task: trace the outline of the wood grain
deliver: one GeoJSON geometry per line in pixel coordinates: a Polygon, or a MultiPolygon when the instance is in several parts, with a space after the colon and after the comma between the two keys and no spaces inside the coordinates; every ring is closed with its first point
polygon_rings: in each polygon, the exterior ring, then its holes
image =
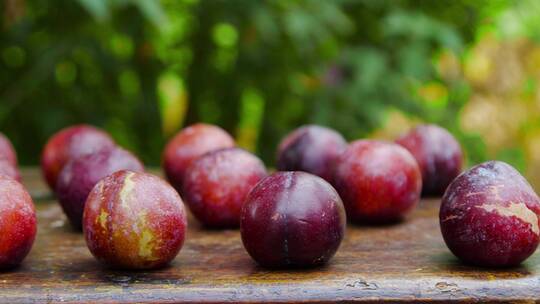
{"type": "Polygon", "coordinates": [[[330,264],[322,268],[286,271],[271,271],[258,267],[245,252],[237,230],[219,231],[204,230],[192,219],[184,248],[169,268],[152,271],[130,272],[105,269],[92,258],[80,233],[72,231],[56,202],[46,198],[49,194],[35,169],[23,170],[23,179],[35,199],[38,211],[39,231],[32,252],[19,268],[0,274],[0,303],[81,302],[156,302],[165,303],[188,302],[311,302],[315,303],[334,302],[372,302],[380,300],[412,302],[421,301],[540,302],[540,256],[538,252],[518,268],[495,270],[476,268],[462,265],[449,253],[441,237],[437,219],[439,200],[424,200],[407,221],[396,225],[375,227],[349,226],[346,237],[339,251],[330,264]]]}

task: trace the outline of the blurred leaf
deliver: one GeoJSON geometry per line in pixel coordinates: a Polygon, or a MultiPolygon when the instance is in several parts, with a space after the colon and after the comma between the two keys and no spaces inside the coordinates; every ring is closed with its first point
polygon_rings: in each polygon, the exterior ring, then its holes
{"type": "Polygon", "coordinates": [[[103,21],[109,18],[109,9],[108,0],[77,0],[93,17],[99,21],[103,21]]]}
{"type": "Polygon", "coordinates": [[[264,108],[265,102],[259,91],[253,88],[246,88],[242,94],[239,123],[237,129],[237,142],[239,146],[251,151],[255,151],[264,112],[264,108]]]}
{"type": "MultiPolygon", "coordinates": [[[[258,151],[263,161],[272,164],[276,144],[283,135],[301,124],[318,123],[335,128],[351,139],[367,136],[394,118],[387,115],[394,110],[404,116],[441,124],[458,136],[466,148],[468,160],[474,162],[485,159],[487,151],[482,139],[463,132],[457,117],[474,90],[462,76],[459,69],[435,70],[432,59],[444,49],[457,57],[453,64],[460,66],[464,50],[487,30],[494,32],[503,23],[495,15],[511,10],[511,22],[526,21],[517,28],[528,35],[536,31],[534,0],[500,3],[484,0],[431,1],[397,0],[293,0],[254,1],[250,0],[81,0],[76,1],[25,1],[25,16],[0,33],[0,129],[9,134],[20,152],[21,164],[36,164],[43,144],[54,131],[69,124],[85,122],[104,127],[123,145],[133,150],[150,164],[158,164],[165,139],[186,123],[201,121],[215,123],[236,134],[242,147],[258,151]]],[[[531,107],[537,103],[535,86],[528,84],[526,94],[531,107]]],[[[491,71],[481,59],[464,71],[491,71]]],[[[524,66],[536,80],[534,59],[524,66]]]]}
{"type": "Polygon", "coordinates": [[[430,82],[425,84],[418,88],[417,93],[421,100],[425,102],[428,107],[439,108],[443,109],[447,106],[448,100],[448,90],[445,86],[440,83],[434,82],[430,82]]]}
{"type": "Polygon", "coordinates": [[[72,84],[74,82],[77,75],[77,70],[76,65],[69,61],[65,61],[56,65],[55,73],[56,79],[59,84],[63,86],[68,86],[72,84]]]}
{"type": "Polygon", "coordinates": [[[159,0],[131,0],[140,10],[146,18],[150,20],[154,25],[162,30],[167,26],[168,20],[162,8],[159,0]]]}
{"type": "Polygon", "coordinates": [[[120,34],[116,34],[111,37],[110,42],[110,47],[113,53],[122,59],[126,59],[132,56],[134,47],[132,39],[129,36],[120,34]]]}
{"type": "Polygon", "coordinates": [[[217,23],[213,28],[213,39],[216,44],[220,47],[228,48],[233,47],[236,43],[238,39],[238,33],[234,26],[230,24],[226,23],[217,23]]]}
{"type": "Polygon", "coordinates": [[[11,46],[6,48],[2,51],[2,57],[5,64],[10,67],[15,68],[20,67],[25,64],[26,56],[25,50],[17,46],[11,46]]]}
{"type": "Polygon", "coordinates": [[[518,148],[511,148],[507,149],[504,149],[498,152],[496,156],[496,159],[509,163],[519,171],[523,173],[525,173],[526,167],[526,162],[524,154],[522,150],[518,148]]]}
{"type": "Polygon", "coordinates": [[[173,73],[164,73],[158,78],[157,92],[158,96],[162,122],[162,129],[165,136],[167,137],[173,134],[182,126],[185,116],[187,108],[187,96],[182,79],[177,75],[173,73]]]}
{"type": "Polygon", "coordinates": [[[349,58],[348,62],[354,69],[355,83],[361,91],[368,91],[376,88],[376,83],[383,77],[387,67],[387,61],[385,55],[374,49],[368,48],[361,48],[357,49],[349,49],[345,56],[349,58]]]}
{"type": "Polygon", "coordinates": [[[442,48],[443,47],[451,49],[458,52],[462,50],[462,43],[460,37],[451,27],[421,13],[398,10],[390,14],[384,21],[385,25],[384,30],[385,35],[390,36],[400,36],[410,41],[427,40],[432,40],[438,42],[442,48]]]}
{"type": "Polygon", "coordinates": [[[132,97],[138,94],[140,89],[140,81],[138,76],[134,71],[130,69],[126,69],[126,70],[120,73],[118,81],[119,82],[119,86],[121,91],[124,96],[132,97]]]}
{"type": "Polygon", "coordinates": [[[427,46],[423,43],[410,43],[407,47],[401,48],[397,54],[397,59],[399,63],[400,69],[405,76],[410,77],[423,81],[427,80],[431,77],[433,69],[429,61],[426,61],[426,57],[429,57],[430,52],[427,46]]]}

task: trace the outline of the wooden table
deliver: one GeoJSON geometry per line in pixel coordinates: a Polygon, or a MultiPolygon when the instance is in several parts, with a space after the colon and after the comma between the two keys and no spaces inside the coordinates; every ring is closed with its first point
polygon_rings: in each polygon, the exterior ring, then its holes
{"type": "Polygon", "coordinates": [[[441,238],[437,216],[439,200],[425,200],[406,222],[397,225],[377,227],[363,227],[350,225],[340,250],[327,266],[310,270],[270,271],[257,266],[244,251],[238,230],[218,231],[206,231],[190,218],[190,227],[185,245],[170,267],[154,271],[129,272],[106,270],[92,258],[81,235],[71,229],[57,203],[53,202],[36,169],[23,170],[24,181],[35,200],[38,212],[39,230],[32,251],[20,267],[9,272],[0,274],[0,302],[10,303],[25,302],[213,302],[342,302],[387,300],[392,301],[508,301],[540,302],[540,256],[538,252],[518,268],[499,270],[482,269],[464,266],[449,253],[441,238]]]}

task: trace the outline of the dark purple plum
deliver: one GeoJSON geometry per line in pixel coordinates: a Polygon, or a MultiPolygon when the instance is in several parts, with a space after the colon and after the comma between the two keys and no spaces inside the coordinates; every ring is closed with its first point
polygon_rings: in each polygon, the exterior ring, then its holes
{"type": "Polygon", "coordinates": [[[419,201],[422,183],[420,170],[413,156],[404,148],[394,143],[374,140],[359,140],[351,143],[345,152],[341,154],[336,163],[334,178],[334,184],[344,202],[348,217],[351,221],[359,223],[388,223],[400,220],[408,214],[416,205],[419,201]]]}
{"type": "Polygon", "coordinates": [[[263,178],[268,174],[261,160],[254,155],[244,150],[237,148],[228,148],[207,153],[194,161],[187,168],[185,173],[182,192],[188,206],[197,219],[207,227],[222,228],[231,228],[238,227],[240,223],[240,213],[241,207],[249,191],[263,178]]]}
{"type": "Polygon", "coordinates": [[[127,151],[118,147],[110,149],[104,149],[91,154],[87,154],[77,158],[73,158],[69,160],[60,173],[57,184],[56,192],[60,203],[65,213],[73,226],[78,229],[82,229],[81,223],[85,202],[89,193],[98,181],[107,176],[117,171],[123,170],[144,171],[144,166],[134,155],[127,151]]]}
{"type": "Polygon", "coordinates": [[[442,199],[440,214],[440,226],[443,237],[448,247],[454,255],[466,263],[475,265],[491,267],[502,267],[518,265],[535,252],[540,240],[540,202],[539,198],[528,182],[512,167],[504,162],[496,161],[489,161],[476,166],[458,176],[448,187],[442,199]]]}
{"type": "Polygon", "coordinates": [[[325,127],[313,125],[308,125],[299,128],[290,133],[283,139],[278,148],[277,155],[277,168],[281,171],[303,171],[317,175],[329,181],[331,180],[334,161],[347,146],[345,139],[337,132],[331,129],[325,127]]]}
{"type": "Polygon", "coordinates": [[[344,236],[346,224],[346,218],[343,204],[338,194],[330,184],[320,177],[304,172],[277,172],[263,179],[249,194],[242,208],[241,215],[241,236],[245,249],[256,262],[265,267],[275,268],[316,266],[326,263],[336,252],[344,236]]]}
{"type": "Polygon", "coordinates": [[[461,172],[463,157],[461,147],[453,135],[446,130],[436,125],[420,125],[395,141],[410,151],[417,161],[420,167],[422,173],[423,185],[422,194],[430,196],[441,196],[452,180],[461,172]]]}

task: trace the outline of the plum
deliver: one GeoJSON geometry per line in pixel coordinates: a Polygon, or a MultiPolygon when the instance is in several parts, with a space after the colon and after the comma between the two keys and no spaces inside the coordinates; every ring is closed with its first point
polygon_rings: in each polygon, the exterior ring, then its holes
{"type": "Polygon", "coordinates": [[[33,244],[35,238],[37,227],[35,210],[33,202],[30,196],[23,186],[18,182],[6,176],[0,175],[0,269],[5,269],[12,268],[20,264],[29,252],[33,244]]]}
{"type": "Polygon", "coordinates": [[[98,181],[108,175],[121,170],[144,171],[144,166],[134,155],[127,151],[118,147],[110,149],[104,149],[90,154],[86,154],[79,157],[70,159],[62,170],[58,178],[56,193],[63,210],[74,227],[80,230],[82,228],[81,223],[85,202],[89,193],[98,181]]]}
{"type": "Polygon", "coordinates": [[[0,158],[4,158],[8,161],[14,166],[18,165],[17,164],[17,155],[15,150],[11,142],[10,141],[4,134],[0,133],[0,158]]]}
{"type": "Polygon", "coordinates": [[[465,263],[481,266],[494,267],[516,266],[534,253],[539,243],[540,233],[540,202],[539,198],[530,185],[514,168],[504,162],[496,161],[488,161],[472,168],[458,176],[449,186],[443,196],[439,215],[441,232],[446,243],[451,252],[465,263]]]}
{"type": "Polygon", "coordinates": [[[83,231],[88,248],[97,260],[112,268],[135,269],[152,269],[164,266],[174,259],[182,247],[187,229],[187,219],[183,203],[177,192],[166,182],[160,178],[151,174],[122,170],[109,175],[97,183],[89,195],[85,205],[83,220],[83,231]]]}
{"type": "Polygon", "coordinates": [[[182,194],[188,206],[196,218],[208,227],[221,228],[229,228],[238,227],[240,223],[240,213],[241,207],[249,191],[263,178],[268,174],[261,160],[254,155],[239,148],[227,148],[207,153],[192,162],[185,171],[182,194]]]}
{"type": "Polygon", "coordinates": [[[435,125],[420,125],[395,141],[410,151],[417,161],[420,167],[422,173],[423,185],[422,194],[428,196],[441,196],[450,183],[461,171],[463,158],[463,154],[459,143],[447,130],[435,125]]]}
{"type": "Polygon", "coordinates": [[[341,152],[343,152],[347,146],[345,139],[337,132],[331,129],[325,127],[313,125],[306,125],[295,130],[284,138],[279,145],[277,155],[277,168],[281,171],[303,171],[317,175],[329,181],[331,181],[334,162],[341,152]]]}
{"type": "Polygon", "coordinates": [[[216,126],[202,123],[198,123],[190,126],[184,129],[172,138],[166,146],[163,155],[163,167],[168,181],[181,193],[184,174],[186,169],[193,160],[208,152],[224,148],[234,147],[235,143],[232,137],[224,130],[216,126]]]}
{"type": "Polygon", "coordinates": [[[358,223],[386,223],[398,221],[405,217],[416,205],[419,200],[422,183],[420,170],[413,156],[404,148],[394,143],[374,140],[358,140],[350,144],[337,160],[334,175],[334,185],[344,202],[348,219],[358,223]]]}
{"type": "Polygon", "coordinates": [[[0,158],[0,175],[3,175],[11,178],[14,179],[19,182],[21,181],[21,177],[18,168],[14,165],[8,160],[4,158],[0,158]]]}
{"type": "Polygon", "coordinates": [[[346,218],[343,204],[338,194],[330,184],[320,177],[307,173],[299,172],[277,172],[261,180],[248,195],[241,211],[241,235],[244,246],[248,253],[256,262],[265,267],[275,268],[290,267],[306,267],[324,264],[335,254],[344,236],[346,224],[346,218]]]}
{"type": "Polygon", "coordinates": [[[41,158],[41,167],[44,178],[51,189],[55,190],[58,177],[64,165],[72,158],[76,158],[83,155],[88,154],[104,149],[110,149],[116,145],[113,139],[106,133],[99,129],[89,125],[75,125],[61,130],[52,136],[48,141],[43,150],[41,158]]]}

